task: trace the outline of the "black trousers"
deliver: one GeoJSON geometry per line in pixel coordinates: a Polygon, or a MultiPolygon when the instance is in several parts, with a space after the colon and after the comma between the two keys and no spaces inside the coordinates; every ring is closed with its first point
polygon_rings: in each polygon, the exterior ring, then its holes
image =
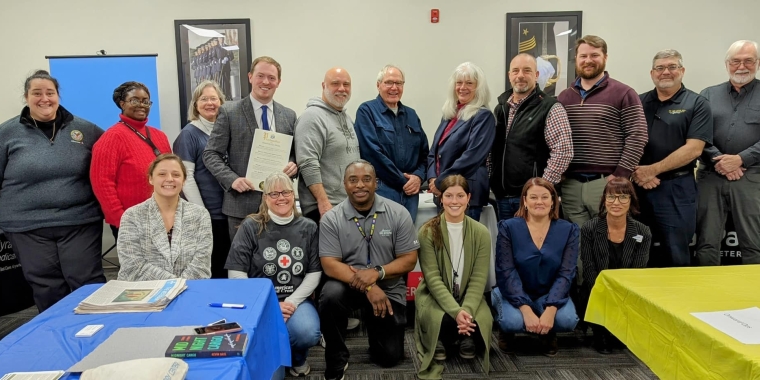
{"type": "Polygon", "coordinates": [[[229,229],[228,218],[222,219],[212,219],[211,221],[213,241],[213,247],[211,257],[211,278],[228,278],[227,271],[224,267],[226,263],[231,244],[229,229]]]}
{"type": "MultiPolygon", "coordinates": [[[[240,218],[229,216],[227,216],[228,228],[228,230],[230,242],[234,241],[234,238],[241,223],[243,222],[244,218],[240,218]]],[[[212,227],[213,229],[213,225],[212,223],[212,227]]]]}
{"type": "Polygon", "coordinates": [[[303,216],[312,220],[319,226],[321,218],[321,216],[318,208],[316,209],[311,211],[307,213],[303,214],[303,216]]]}
{"type": "Polygon", "coordinates": [[[106,282],[101,262],[103,225],[101,220],[86,225],[42,228],[25,232],[13,233],[6,232],[6,236],[11,243],[21,265],[24,276],[31,287],[36,306],[41,313],[73,291],[84,285],[106,282]]]}
{"type": "Polygon", "coordinates": [[[328,279],[324,284],[321,290],[318,306],[322,333],[325,341],[326,378],[334,377],[338,372],[342,371],[349,358],[349,351],[345,343],[349,313],[356,309],[363,308],[362,317],[367,329],[370,354],[370,360],[383,367],[392,367],[404,358],[404,331],[406,323],[406,306],[391,300],[394,316],[386,314],[385,318],[376,317],[366,295],[349,287],[349,285],[334,279],[328,279]]]}
{"type": "MultiPolygon", "coordinates": [[[[444,314],[441,323],[438,340],[442,342],[445,346],[449,346],[468,336],[459,334],[456,320],[447,314],[444,314]]],[[[479,347],[484,347],[484,342],[476,321],[475,331],[470,335],[479,347]]]]}

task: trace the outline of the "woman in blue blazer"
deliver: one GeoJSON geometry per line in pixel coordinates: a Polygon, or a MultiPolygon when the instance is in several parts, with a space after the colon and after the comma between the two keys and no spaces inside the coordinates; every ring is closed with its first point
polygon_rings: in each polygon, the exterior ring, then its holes
{"type": "Polygon", "coordinates": [[[427,166],[427,176],[429,180],[429,189],[436,197],[436,204],[441,193],[438,189],[442,180],[450,175],[459,174],[466,178],[472,195],[467,215],[478,221],[483,208],[488,202],[489,182],[486,162],[495,134],[495,117],[489,109],[490,93],[483,70],[468,61],[457,66],[450,79],[447,99],[443,107],[443,118],[437,130],[429,152],[427,166]]]}

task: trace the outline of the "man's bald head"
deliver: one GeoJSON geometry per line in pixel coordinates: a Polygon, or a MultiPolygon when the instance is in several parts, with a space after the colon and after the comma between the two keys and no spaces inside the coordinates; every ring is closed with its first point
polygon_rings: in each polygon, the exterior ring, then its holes
{"type": "Polygon", "coordinates": [[[326,72],[324,80],[322,84],[323,92],[322,100],[338,111],[342,111],[344,107],[350,99],[351,91],[351,78],[348,72],[343,67],[333,67],[326,72]]]}

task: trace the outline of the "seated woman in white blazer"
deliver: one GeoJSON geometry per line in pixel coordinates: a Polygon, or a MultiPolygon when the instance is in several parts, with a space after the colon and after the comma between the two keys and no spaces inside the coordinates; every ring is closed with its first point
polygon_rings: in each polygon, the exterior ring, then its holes
{"type": "Polygon", "coordinates": [[[211,223],[208,211],[204,207],[185,201],[179,197],[186,178],[186,170],[179,156],[172,154],[162,154],[155,159],[148,169],[148,180],[155,190],[149,199],[126,210],[122,217],[117,243],[118,256],[121,266],[117,280],[134,281],[161,280],[174,278],[197,279],[205,279],[210,277],[211,256],[213,245],[211,223]]]}

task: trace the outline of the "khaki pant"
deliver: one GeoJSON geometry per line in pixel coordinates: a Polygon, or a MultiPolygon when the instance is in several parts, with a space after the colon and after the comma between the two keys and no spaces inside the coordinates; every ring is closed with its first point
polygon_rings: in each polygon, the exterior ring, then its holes
{"type": "MultiPolygon", "coordinates": [[[[600,210],[599,208],[604,189],[607,183],[607,179],[603,177],[592,181],[584,182],[574,179],[569,178],[564,180],[561,184],[561,190],[562,194],[561,201],[562,210],[565,218],[581,227],[587,221],[598,215],[600,210]]],[[[582,274],[583,266],[579,255],[578,259],[576,281],[578,285],[582,284],[582,274]]]]}

